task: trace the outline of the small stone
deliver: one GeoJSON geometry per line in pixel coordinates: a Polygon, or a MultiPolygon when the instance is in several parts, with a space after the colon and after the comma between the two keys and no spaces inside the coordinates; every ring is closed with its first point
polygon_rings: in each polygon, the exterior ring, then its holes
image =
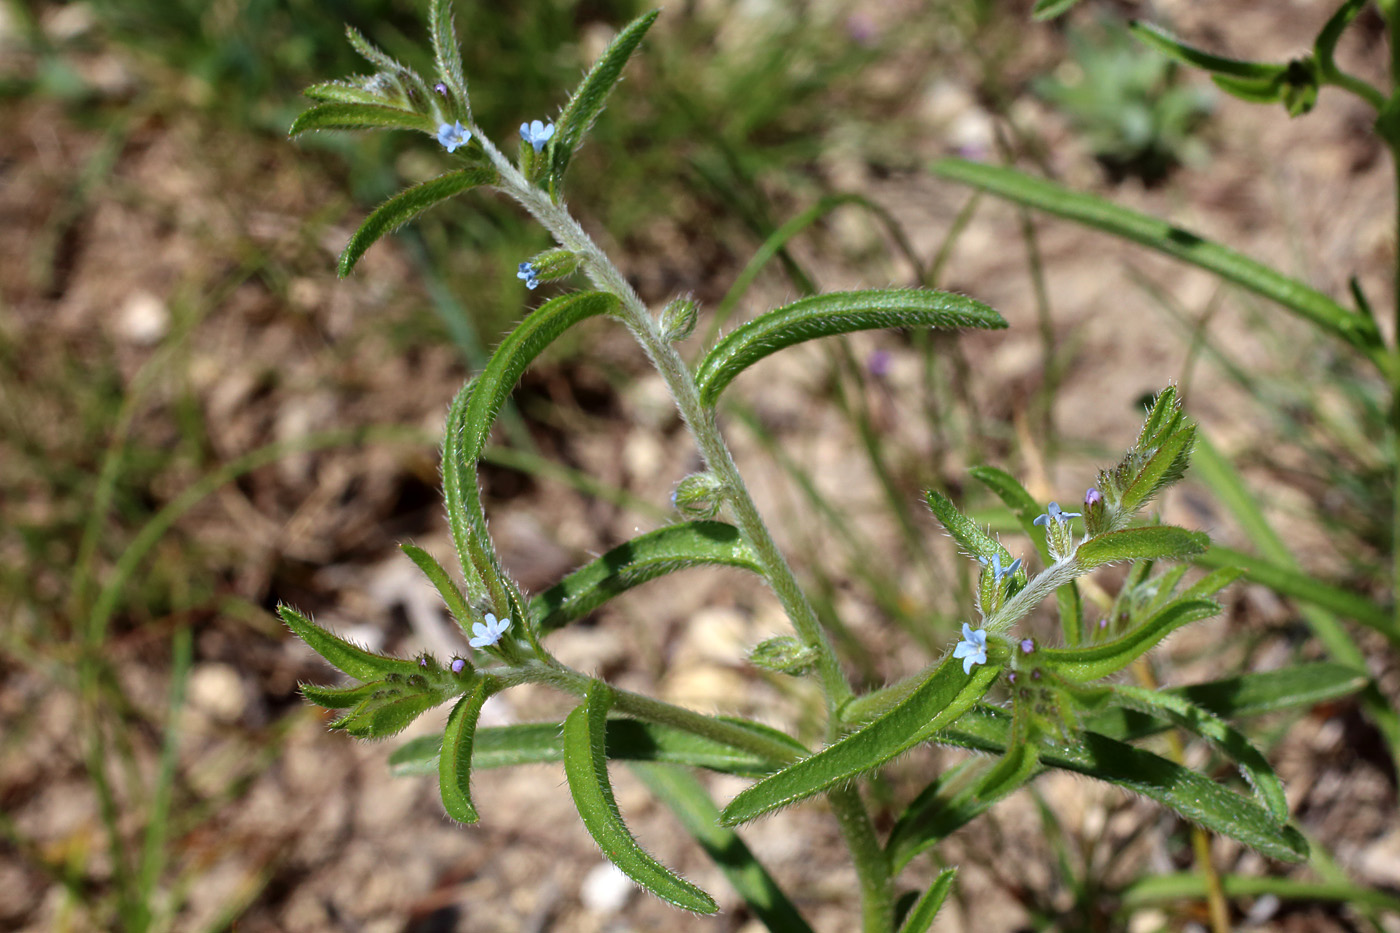
{"type": "Polygon", "coordinates": [[[146,290],[138,290],[127,297],[118,314],[118,327],[120,335],[130,342],[139,346],[150,346],[159,342],[168,332],[170,324],[170,314],[165,302],[146,290]]]}
{"type": "Polygon", "coordinates": [[[233,723],[241,718],[247,706],[247,693],[238,670],[231,665],[218,662],[206,662],[196,666],[190,675],[187,691],[191,707],[218,723],[233,723]]]}
{"type": "Polygon", "coordinates": [[[623,872],[610,862],[602,862],[589,871],[580,886],[580,899],[585,907],[594,913],[610,916],[616,914],[624,907],[634,891],[634,884],[623,872]]]}

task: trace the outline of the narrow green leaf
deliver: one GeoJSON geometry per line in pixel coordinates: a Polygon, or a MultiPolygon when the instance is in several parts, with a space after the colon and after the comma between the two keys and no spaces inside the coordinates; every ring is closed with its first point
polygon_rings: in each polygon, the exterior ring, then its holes
{"type": "Polygon", "coordinates": [[[1370,358],[1389,373],[1374,323],[1351,311],[1317,290],[1236,252],[1160,220],[1123,208],[1096,196],[1078,193],[1012,169],[955,159],[940,159],[931,167],[935,174],[986,190],[998,196],[1131,240],[1208,270],[1247,289],[1275,301],[1304,318],[1367,352],[1370,358]]]}
{"type": "Polygon", "coordinates": [[[437,204],[469,189],[494,183],[497,177],[495,170],[488,167],[475,167],[448,173],[409,188],[385,201],[368,216],[348,242],[339,259],[338,274],[342,278],[348,275],[365,252],[373,243],[437,204]]]}
{"type": "Polygon", "coordinates": [[[438,773],[440,751],[443,739],[440,735],[430,734],[410,739],[392,753],[388,759],[391,775],[398,777],[403,776],[417,776],[438,773]]]}
{"type": "Polygon", "coordinates": [[[342,102],[334,102],[316,105],[301,113],[295,120],[289,130],[289,135],[295,136],[304,132],[320,130],[396,129],[414,130],[432,134],[437,131],[429,116],[378,104],[342,102]]]}
{"type": "Polygon", "coordinates": [[[1282,596],[1290,597],[1348,618],[1377,631],[1396,642],[1397,637],[1389,611],[1358,592],[1326,584],[1293,567],[1283,566],[1268,560],[1223,547],[1213,546],[1194,558],[1194,562],[1200,566],[1221,568],[1218,572],[1233,572],[1253,582],[1260,583],[1282,596]]]}
{"type": "Polygon", "coordinates": [[[1175,60],[1216,74],[1255,80],[1270,80],[1280,77],[1287,68],[1282,65],[1234,59],[1211,54],[1187,45],[1153,24],[1139,21],[1129,22],[1129,28],[1140,41],[1175,60]]]}
{"type": "Polygon", "coordinates": [[[453,0],[432,0],[429,17],[432,43],[434,50],[437,72],[456,97],[469,112],[467,84],[453,18],[453,0]]]}
{"type": "MultiPolygon", "coordinates": [[[[1242,576],[1242,571],[1234,567],[1222,567],[1207,574],[1185,589],[1179,596],[1184,599],[1195,598],[1211,598],[1242,576]]],[[[1198,555],[1197,560],[1198,564],[1204,555],[1198,555]]],[[[1205,554],[1209,553],[1215,548],[1209,548],[1205,554]]]]}
{"type": "Polygon", "coordinates": [[[926,740],[959,717],[985,694],[1000,672],[1002,666],[994,660],[975,668],[971,674],[963,674],[962,661],[949,656],[925,681],[896,706],[866,726],[805,759],[775,773],[739,793],[723,811],[723,820],[728,826],[747,822],[775,809],[787,806],[876,768],[926,740]]]}
{"type": "Polygon", "coordinates": [[[488,589],[497,615],[524,620],[525,607],[500,566],[489,537],[476,476],[476,467],[501,407],[528,365],[554,340],[572,326],[591,317],[610,312],[618,306],[618,298],[603,292],[579,292],[552,298],[523,320],[500,344],[474,383],[462,392],[449,415],[444,451],[444,475],[445,497],[465,576],[470,577],[472,567],[488,589]]]}
{"type": "Polygon", "coordinates": [[[1202,553],[1211,544],[1208,535],[1173,526],[1156,525],[1137,527],[1102,533],[1081,544],[1075,554],[1076,563],[1086,570],[1120,560],[1135,560],[1178,559],[1202,553]]]}
{"type": "Polygon", "coordinates": [[[299,685],[300,692],[310,702],[328,710],[352,709],[386,686],[382,680],[340,688],[304,683],[299,685]]]}
{"type": "Polygon", "coordinates": [[[1165,607],[1120,638],[1103,644],[1080,648],[1039,648],[1035,656],[1040,664],[1073,681],[1084,683],[1104,677],[1124,668],[1175,630],[1185,625],[1217,614],[1220,610],[1219,605],[1207,599],[1180,599],[1165,607]]]}
{"type": "Polygon", "coordinates": [[[466,628],[472,616],[460,591],[447,572],[431,554],[412,544],[401,543],[400,548],[419,568],[434,586],[459,625],[466,628]]]}
{"type": "Polygon", "coordinates": [[[1183,430],[1176,430],[1165,439],[1123,492],[1119,505],[1126,512],[1135,512],[1167,485],[1178,480],[1185,471],[1195,434],[1194,426],[1183,430]]]}
{"type": "MultiPolygon", "coordinates": [[[[1362,672],[1336,663],[1314,663],[1265,672],[1247,674],[1200,684],[1171,688],[1161,692],[1183,699],[1220,717],[1234,719],[1312,706],[1358,693],[1368,684],[1368,677],[1362,672]]],[[[1129,710],[1114,708],[1093,713],[1084,719],[1086,729],[1124,741],[1135,739],[1163,731],[1170,725],[1162,719],[1129,710]]]]}
{"type": "Polygon", "coordinates": [[[362,682],[370,682],[382,679],[389,674],[414,675],[418,669],[414,662],[375,654],[351,643],[316,625],[307,617],[289,606],[281,605],[277,610],[284,623],[298,636],[335,668],[362,682]]]}
{"type": "Polygon", "coordinates": [[[564,175],[573,154],[605,105],[606,99],[620,78],[623,68],[659,14],[660,10],[654,10],[634,20],[619,33],[595,63],[576,90],[557,121],[556,133],[549,143],[548,154],[551,167],[549,182],[551,195],[557,202],[564,175]]]}
{"type": "Polygon", "coordinates": [[[1012,560],[1010,552],[958,509],[947,497],[935,490],[930,489],[925,492],[926,501],[941,524],[962,550],[975,559],[991,561],[994,556],[999,556],[1004,566],[1009,566],[1012,560]]]}
{"type": "Polygon", "coordinates": [[[334,80],[316,84],[304,89],[303,95],[314,100],[337,103],[362,104],[373,106],[386,106],[403,111],[417,118],[414,111],[396,107],[382,95],[366,89],[362,83],[334,80]]]}
{"type": "MultiPolygon", "coordinates": [[[[1387,892],[1342,881],[1303,881],[1280,877],[1263,877],[1223,874],[1219,879],[1225,895],[1232,898],[1271,895],[1287,901],[1333,902],[1358,908],[1366,907],[1400,913],[1400,898],[1387,892]]],[[[1120,892],[1124,907],[1134,907],[1185,899],[1203,900],[1207,897],[1206,880],[1198,871],[1186,874],[1147,875],[1131,883],[1120,892]]]]}
{"type": "Polygon", "coordinates": [[[1118,701],[1142,712],[1167,718],[1175,725],[1199,735],[1236,762],[1243,776],[1254,792],[1256,799],[1278,823],[1283,824],[1288,820],[1288,806],[1282,785],[1263,755],[1251,745],[1245,737],[1222,719],[1179,696],[1129,685],[1116,685],[1111,690],[1118,701]]]}
{"type": "Polygon", "coordinates": [[[1027,783],[1040,772],[1038,752],[1036,746],[1020,741],[989,766],[979,761],[967,763],[981,771],[971,782],[961,775],[954,781],[935,781],[904,811],[891,832],[886,847],[894,871],[898,872],[916,856],[934,846],[1027,783]]]}
{"type": "Polygon", "coordinates": [[[1043,21],[1057,18],[1078,4],[1079,0],[1037,0],[1032,9],[1032,19],[1039,21],[1043,21]]]}
{"type": "Polygon", "coordinates": [[[1249,103],[1265,104],[1281,102],[1283,96],[1284,86],[1281,76],[1265,78],[1241,78],[1218,74],[1212,74],[1211,79],[1214,84],[1228,94],[1249,103]]]}
{"type": "Polygon", "coordinates": [[[569,575],[557,584],[530,600],[529,613],[541,634],[555,630],[587,614],[622,592],[667,574],[699,565],[723,565],[739,567],[761,574],[761,568],[750,546],[735,527],[724,523],[709,521],[695,521],[668,526],[639,536],[615,548],[569,575]]]}
{"type": "Polygon", "coordinates": [[[461,698],[450,713],[441,743],[438,766],[441,799],[448,815],[456,821],[469,824],[477,822],[479,817],[470,799],[469,788],[474,739],[478,720],[483,703],[499,688],[493,677],[486,676],[479,679],[473,691],[461,698]]]}
{"type": "MultiPolygon", "coordinates": [[[[1069,743],[1037,738],[1041,763],[1093,777],[1125,788],[1157,801],[1192,822],[1241,842],[1269,857],[1288,862],[1303,861],[1308,851],[1306,840],[1292,827],[1280,827],[1264,809],[1209,778],[1153,754],[1092,732],[1081,732],[1069,743]]],[[[998,709],[980,705],[938,736],[940,742],[984,751],[1001,752],[1006,749],[1011,727],[1010,715],[998,709]]]]}
{"type": "Polygon", "coordinates": [[[811,929],[780,887],[734,831],[719,824],[719,812],[701,782],[689,772],[676,767],[649,762],[635,762],[629,766],[655,796],[669,808],[689,834],[697,841],[745,901],[751,913],[773,933],[812,933],[811,929]]]}
{"type": "Polygon", "coordinates": [[[373,700],[364,702],[351,714],[332,724],[332,728],[341,729],[358,738],[373,739],[387,738],[399,733],[425,712],[443,703],[445,698],[439,691],[425,690],[421,692],[404,693],[394,698],[382,701],[373,700]]]}
{"type": "Polygon", "coordinates": [[[763,314],[734,330],[708,353],[697,369],[696,382],[703,405],[715,406],[722,391],[740,372],[774,352],[807,340],[862,330],[904,327],[957,328],[962,327],[1003,328],[1008,325],[994,309],[965,296],[928,289],[885,289],[850,292],[837,292],[806,298],[763,314]]]}
{"type": "MultiPolygon", "coordinates": [[[[940,873],[930,887],[914,906],[900,928],[900,933],[927,933],[952,887],[957,872],[957,868],[948,868],[940,873]]],[[[1067,0],[1070,5],[1078,0],[1067,0]]],[[[1040,4],[1044,4],[1047,0],[1040,0],[1040,4]]]]}
{"type": "Polygon", "coordinates": [[[347,39],[356,52],[376,67],[402,81],[406,81],[410,86],[407,90],[418,94],[420,100],[427,100],[430,96],[428,85],[417,72],[399,62],[375,46],[362,34],[352,27],[347,26],[346,33],[347,39]]]}
{"type": "Polygon", "coordinates": [[[474,378],[458,392],[450,406],[444,433],[441,468],[444,503],[468,601],[474,606],[492,605],[492,597],[484,577],[478,568],[474,553],[481,543],[477,536],[485,534],[486,520],[480,504],[474,460],[467,460],[462,453],[465,420],[471,397],[476,385],[474,378]]]}
{"type": "Polygon", "coordinates": [[[583,703],[566,718],[563,731],[565,774],[577,809],[586,827],[606,857],[633,881],[677,907],[703,914],[714,914],[719,908],[708,894],[667,869],[641,848],[623,822],[615,801],[607,771],[607,758],[605,742],[607,713],[612,701],[612,692],[604,683],[595,680],[590,684],[583,703]]]}

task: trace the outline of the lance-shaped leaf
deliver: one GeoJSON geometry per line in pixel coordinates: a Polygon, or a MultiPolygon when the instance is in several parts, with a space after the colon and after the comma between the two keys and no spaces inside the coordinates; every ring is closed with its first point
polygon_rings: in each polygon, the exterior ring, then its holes
{"type": "Polygon", "coordinates": [[[1143,526],[1108,532],[1098,535],[1081,544],[1075,553],[1075,562],[1085,570],[1121,560],[1179,559],[1201,553],[1210,545],[1209,535],[1173,526],[1143,526]]]}
{"type": "Polygon", "coordinates": [[[896,706],[866,726],[796,764],[775,773],[739,793],[722,812],[726,825],[737,825],[807,798],[880,766],[926,740],[958,718],[985,694],[1002,669],[996,660],[975,668],[970,675],[963,672],[962,661],[949,656],[927,679],[896,706]]]}
{"type": "Polygon", "coordinates": [[[769,355],[787,347],[816,338],[864,330],[903,327],[957,328],[961,327],[1004,328],[1007,323],[995,310],[968,297],[929,289],[886,289],[824,294],[807,298],[765,313],[739,327],[714,346],[697,368],[696,382],[703,405],[714,406],[724,388],[742,371],[769,355]]]}
{"type": "Polygon", "coordinates": [[[394,685],[381,682],[377,691],[359,704],[349,713],[331,724],[331,728],[344,731],[357,738],[370,739],[388,738],[399,733],[425,712],[443,703],[448,698],[442,691],[408,685],[394,685]]]}
{"type": "Polygon", "coordinates": [[[980,761],[966,762],[966,768],[975,775],[969,780],[965,773],[952,773],[947,781],[943,774],[919,795],[902,814],[892,830],[886,846],[893,870],[898,872],[916,856],[937,844],[1027,783],[1040,772],[1038,750],[1032,743],[1018,742],[990,766],[980,761]]]}
{"type": "Polygon", "coordinates": [[[1010,552],[958,509],[947,497],[935,490],[926,490],[926,501],[941,524],[964,552],[975,559],[991,561],[995,557],[999,558],[1004,566],[1009,566],[1012,561],[1010,552]]]}
{"type": "Polygon", "coordinates": [[[347,39],[356,52],[383,72],[394,77],[401,82],[406,82],[410,91],[417,94],[419,100],[427,100],[430,96],[428,85],[416,71],[402,64],[375,46],[362,34],[352,27],[347,26],[346,33],[347,39]]]}
{"type": "Polygon", "coordinates": [[[396,106],[395,101],[385,96],[383,92],[372,90],[365,85],[374,79],[367,77],[360,77],[353,80],[336,80],[318,83],[303,90],[302,94],[310,99],[327,102],[386,106],[416,115],[416,113],[406,106],[396,106]]]}
{"type": "Polygon", "coordinates": [[[668,526],[639,536],[612,549],[602,556],[570,574],[557,584],[532,599],[529,608],[530,616],[542,634],[559,628],[589,613],[620,593],[669,573],[701,565],[726,565],[762,572],[753,550],[735,527],[721,522],[695,521],[668,526]]]}
{"type": "MultiPolygon", "coordinates": [[[[766,775],[807,752],[803,746],[782,733],[754,723],[724,718],[726,722],[741,726],[776,743],[788,745],[792,751],[777,760],[670,727],[628,719],[609,719],[606,728],[608,757],[613,760],[650,761],[682,765],[747,776],[766,775]]],[[[477,770],[563,760],[564,749],[560,723],[545,722],[479,729],[474,743],[472,763],[477,770]]],[[[390,756],[389,763],[395,775],[435,774],[442,740],[437,736],[425,736],[408,742],[390,756]]]]}
{"type": "Polygon", "coordinates": [[[295,136],[307,131],[324,130],[393,129],[414,130],[430,134],[437,132],[432,120],[428,115],[377,104],[340,101],[313,106],[299,115],[289,129],[289,135],[295,136]]]}
{"type": "Polygon", "coordinates": [[[448,815],[456,821],[468,824],[478,822],[478,814],[471,801],[469,789],[474,739],[481,709],[486,700],[499,688],[494,678],[485,676],[479,678],[472,692],[462,697],[450,713],[441,742],[438,769],[441,799],[448,815]]]}
{"type": "Polygon", "coordinates": [[[1387,361],[1373,320],[1352,312],[1321,292],[1236,252],[1169,223],[1117,206],[1099,197],[1079,193],[1012,169],[955,159],[941,159],[931,167],[936,174],[966,184],[973,185],[1001,197],[1131,240],[1205,269],[1273,301],[1368,353],[1369,358],[1388,371],[1391,364],[1387,361]]]}
{"type": "Polygon", "coordinates": [[[952,887],[957,871],[956,867],[946,869],[940,873],[927,891],[922,895],[900,927],[900,933],[925,933],[931,928],[932,924],[952,887]]]}
{"type": "Polygon", "coordinates": [[[654,10],[633,21],[616,36],[587,74],[562,112],[556,124],[556,132],[550,142],[548,151],[550,163],[549,183],[551,195],[557,202],[564,175],[573,154],[605,105],[606,99],[620,78],[624,66],[658,16],[660,10],[654,10]]]}
{"type": "MultiPolygon", "coordinates": [[[[1092,732],[1080,732],[1069,742],[1052,741],[1044,737],[1036,738],[1041,764],[1079,773],[1121,786],[1161,803],[1189,821],[1239,841],[1272,858],[1293,863],[1307,858],[1308,843],[1293,827],[1280,827],[1263,808],[1206,777],[1151,753],[1092,732]]],[[[938,736],[938,741],[984,751],[1003,752],[1010,737],[1011,716],[1000,710],[980,705],[938,736]]]]}
{"type": "Polygon", "coordinates": [[[1119,504],[1124,511],[1130,512],[1138,510],[1164,488],[1179,480],[1185,471],[1189,460],[1190,449],[1195,437],[1195,426],[1188,426],[1183,429],[1173,431],[1170,436],[1164,439],[1123,492],[1119,504]]]}
{"type": "Polygon", "coordinates": [[[1287,801],[1281,784],[1264,756],[1250,744],[1246,738],[1222,719],[1178,696],[1129,685],[1116,685],[1110,689],[1115,700],[1143,712],[1167,718],[1175,725],[1199,735],[1236,762],[1243,777],[1253,790],[1256,798],[1280,825],[1288,820],[1287,801]]]}
{"type": "Polygon", "coordinates": [[[429,579],[458,623],[465,628],[472,615],[460,591],[447,572],[431,554],[414,545],[403,543],[399,546],[429,579]]]}
{"type": "Polygon", "coordinates": [[[1072,681],[1083,683],[1105,677],[1122,669],[1177,629],[1185,625],[1217,614],[1220,610],[1219,605],[1207,599],[1183,599],[1168,605],[1116,640],[1088,647],[1058,649],[1054,648],[1039,648],[1035,655],[1037,662],[1072,681]]]}
{"type": "Polygon", "coordinates": [[[277,610],[285,624],[333,667],[362,682],[380,681],[389,675],[411,676],[419,673],[419,666],[412,661],[379,655],[351,643],[315,624],[307,617],[289,606],[281,605],[277,610]]]}
{"type": "Polygon", "coordinates": [[[615,801],[607,770],[606,737],[607,712],[612,702],[612,691],[599,680],[589,684],[583,704],[567,716],[563,731],[565,774],[577,809],[586,827],[606,857],[633,881],[677,907],[703,914],[715,913],[719,908],[708,894],[669,870],[641,848],[623,822],[615,801]]]}
{"type": "Polygon", "coordinates": [[[539,353],[575,323],[611,311],[619,305],[616,296],[600,292],[581,292],[553,298],[529,315],[503,340],[473,384],[461,392],[449,415],[444,450],[444,495],[465,575],[470,577],[473,568],[488,590],[497,614],[514,619],[525,619],[525,609],[513,585],[509,585],[490,541],[476,477],[476,468],[498,413],[524,371],[539,353]]]}
{"type": "Polygon", "coordinates": [[[1139,21],[1129,23],[1129,28],[1138,39],[1150,47],[1179,62],[1217,74],[1255,80],[1267,80],[1279,77],[1286,70],[1284,65],[1234,59],[1209,53],[1182,42],[1153,24],[1139,21]]]}
{"type": "Polygon", "coordinates": [[[685,769],[650,762],[635,762],[629,767],[657,798],[669,808],[689,834],[697,841],[742,897],[753,915],[772,933],[812,933],[811,929],[781,888],[734,830],[719,825],[719,812],[701,782],[685,769]]]}
{"type": "Polygon", "coordinates": [[[451,0],[432,0],[430,11],[430,30],[437,71],[442,80],[470,114],[467,84],[453,18],[453,5],[451,0]]]}
{"type": "Polygon", "coordinates": [[[338,273],[341,278],[347,276],[365,252],[373,243],[437,204],[472,188],[495,183],[497,175],[493,168],[483,166],[454,171],[406,189],[383,203],[370,214],[351,237],[339,259],[338,273]]]}
{"type": "Polygon", "coordinates": [[[368,683],[362,683],[346,687],[329,687],[306,683],[299,684],[299,690],[308,701],[329,710],[354,709],[384,687],[384,681],[375,681],[368,683]]]}

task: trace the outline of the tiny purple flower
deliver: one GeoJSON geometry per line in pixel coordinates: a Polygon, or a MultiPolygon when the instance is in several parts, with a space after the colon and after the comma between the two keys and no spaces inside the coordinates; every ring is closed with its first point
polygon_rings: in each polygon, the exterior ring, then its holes
{"type": "Polygon", "coordinates": [[[1018,675],[1016,671],[1012,671],[1007,674],[1007,678],[1009,685],[1014,686],[1016,685],[1018,679],[1018,675]]]}
{"type": "Polygon", "coordinates": [[[892,357],[891,353],[887,350],[877,349],[870,354],[867,360],[867,368],[871,376],[877,379],[883,379],[888,375],[892,357]]]}
{"type": "Polygon", "coordinates": [[[523,262],[518,265],[517,278],[522,279],[530,290],[537,288],[539,284],[536,271],[529,262],[523,262]]]}
{"type": "Polygon", "coordinates": [[[448,90],[445,84],[441,82],[434,84],[434,90],[440,95],[444,97],[448,97],[448,90]]]}
{"type": "Polygon", "coordinates": [[[472,629],[473,637],[469,639],[469,643],[472,647],[477,648],[492,646],[498,643],[503,635],[512,623],[509,618],[498,621],[495,615],[487,612],[484,617],[484,623],[473,623],[472,629]]]}
{"type": "Polygon", "coordinates": [[[1064,512],[1056,502],[1050,502],[1047,508],[1047,512],[1033,519],[1033,525],[1048,527],[1051,520],[1061,525],[1065,524],[1069,518],[1080,517],[1082,513],[1074,513],[1064,512]]]}
{"type": "Polygon", "coordinates": [[[420,668],[425,669],[429,667],[429,663],[427,657],[420,657],[418,664],[420,668]]]}
{"type": "Polygon", "coordinates": [[[954,659],[963,659],[965,674],[970,674],[972,667],[978,664],[985,664],[987,660],[986,646],[987,636],[984,629],[972,630],[967,623],[962,623],[962,630],[963,640],[956,645],[953,655],[954,659]]]}
{"type": "Polygon", "coordinates": [[[1103,502],[1103,495],[1096,487],[1090,487],[1086,492],[1084,498],[1084,506],[1091,508],[1103,502]]]}
{"type": "Polygon", "coordinates": [[[1020,647],[1023,654],[1028,655],[1033,653],[1035,646],[1034,640],[1031,638],[1025,638],[1020,643],[1020,647]]]}
{"type": "Polygon", "coordinates": [[[523,140],[531,145],[536,153],[540,152],[552,137],[555,131],[554,123],[545,124],[539,120],[535,120],[528,123],[522,123],[520,127],[520,134],[523,140]]]}
{"type": "Polygon", "coordinates": [[[466,145],[470,140],[470,133],[458,120],[451,124],[443,123],[438,127],[437,138],[441,145],[450,153],[454,152],[459,148],[466,145]]]}
{"type": "Polygon", "coordinates": [[[459,658],[455,658],[450,665],[450,669],[453,674],[461,674],[465,669],[467,665],[466,660],[459,658]]]}

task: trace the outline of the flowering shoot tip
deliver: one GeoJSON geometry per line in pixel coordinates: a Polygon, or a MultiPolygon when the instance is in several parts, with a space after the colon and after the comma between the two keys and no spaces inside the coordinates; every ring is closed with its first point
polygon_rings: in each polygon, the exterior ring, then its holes
{"type": "Polygon", "coordinates": [[[523,262],[518,265],[517,278],[522,279],[530,290],[537,288],[539,284],[537,273],[530,262],[523,262]]]}
{"type": "Polygon", "coordinates": [[[466,145],[470,140],[470,133],[458,120],[450,124],[444,123],[438,127],[437,138],[440,143],[449,153],[453,153],[459,148],[466,145]]]}
{"type": "Polygon", "coordinates": [[[963,639],[955,646],[953,657],[957,659],[962,659],[965,674],[970,674],[973,666],[987,663],[987,653],[986,648],[987,636],[984,629],[972,630],[968,623],[962,623],[962,630],[963,639]]]}
{"type": "Polygon", "coordinates": [[[535,120],[528,123],[522,123],[520,127],[520,134],[523,140],[531,145],[536,153],[541,152],[543,148],[554,135],[555,127],[553,123],[545,124],[539,120],[535,120]]]}
{"type": "Polygon", "coordinates": [[[472,647],[477,648],[492,646],[498,643],[511,624],[511,620],[508,618],[498,621],[495,615],[487,612],[484,617],[484,622],[474,623],[472,627],[473,637],[468,641],[472,647]]]}

